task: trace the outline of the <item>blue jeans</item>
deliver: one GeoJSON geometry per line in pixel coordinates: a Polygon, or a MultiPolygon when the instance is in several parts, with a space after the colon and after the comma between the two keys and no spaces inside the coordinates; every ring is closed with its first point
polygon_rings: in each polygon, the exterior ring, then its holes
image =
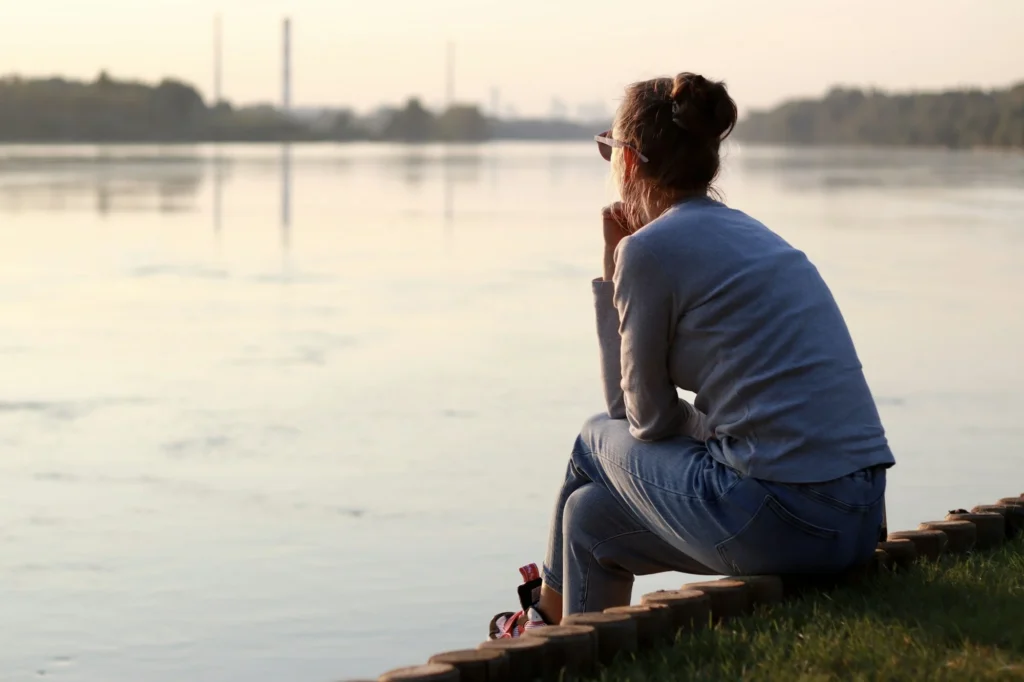
{"type": "Polygon", "coordinates": [[[813,484],[783,484],[747,478],[713,459],[704,443],[684,436],[655,442],[640,442],[630,435],[627,422],[600,415],[587,421],[575,444],[555,510],[544,569],[544,583],[564,596],[563,613],[589,612],[630,603],[634,576],[669,571],[703,575],[792,574],[838,572],[869,559],[876,547],[882,523],[885,471],[881,468],[863,470],[836,480],[813,484]]]}

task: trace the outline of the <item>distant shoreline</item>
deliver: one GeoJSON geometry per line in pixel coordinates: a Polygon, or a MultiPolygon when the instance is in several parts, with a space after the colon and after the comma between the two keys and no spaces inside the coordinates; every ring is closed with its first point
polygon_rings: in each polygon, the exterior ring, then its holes
{"type": "Polygon", "coordinates": [[[929,92],[894,94],[873,90],[833,88],[823,98],[790,101],[768,110],[753,111],[741,121],[736,131],[739,138],[747,143],[779,144],[807,146],[837,146],[866,145],[891,148],[1000,149],[1024,149],[1024,82],[1004,89],[990,90],[969,89],[929,92]]]}
{"type": "MultiPolygon", "coordinates": [[[[369,115],[358,115],[348,109],[283,111],[269,105],[236,108],[226,101],[208,104],[192,85],[168,78],[156,85],[114,79],[103,73],[92,83],[58,78],[26,80],[13,76],[0,78],[0,145],[200,145],[340,143],[433,144],[463,145],[485,142],[584,142],[611,124],[605,121],[584,122],[552,119],[503,119],[486,116],[475,104],[454,104],[439,112],[429,110],[415,97],[399,107],[384,107],[369,115]]],[[[873,90],[834,88],[821,98],[789,101],[767,110],[753,110],[740,121],[733,136],[742,145],[851,148],[1024,149],[1024,82],[1000,90],[958,90],[896,94],[873,90]]]]}

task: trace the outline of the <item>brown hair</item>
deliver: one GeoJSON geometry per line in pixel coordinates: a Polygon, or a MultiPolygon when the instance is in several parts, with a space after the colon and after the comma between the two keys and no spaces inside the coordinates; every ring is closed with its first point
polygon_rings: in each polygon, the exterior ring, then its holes
{"type": "MultiPolygon", "coordinates": [[[[731,133],[737,122],[737,108],[723,82],[711,81],[698,74],[683,72],[673,79],[659,78],[633,84],[628,89],[618,114],[616,136],[638,149],[649,161],[637,165],[636,172],[645,182],[629,184],[634,186],[623,198],[632,214],[642,206],[649,207],[657,194],[664,207],[688,197],[716,194],[713,183],[720,170],[720,143],[731,133]]],[[[647,220],[656,216],[648,215],[647,220]]]]}

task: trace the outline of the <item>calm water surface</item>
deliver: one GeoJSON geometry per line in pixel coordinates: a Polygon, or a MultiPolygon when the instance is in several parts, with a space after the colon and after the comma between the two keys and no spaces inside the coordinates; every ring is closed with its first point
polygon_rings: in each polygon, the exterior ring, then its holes
{"type": "MultiPolygon", "coordinates": [[[[542,559],[548,512],[579,424],[601,407],[589,282],[600,264],[599,206],[609,198],[607,168],[590,145],[496,145],[477,148],[300,147],[162,148],[0,148],[0,680],[327,682],[421,661],[433,652],[479,643],[492,613],[514,607],[519,564],[542,559]]],[[[890,522],[899,527],[1024,490],[1024,157],[987,153],[731,149],[722,185],[728,202],[755,215],[810,254],[828,279],[849,321],[899,462],[890,479],[890,522]]],[[[681,575],[640,579],[634,594],[681,583],[681,575]]]]}

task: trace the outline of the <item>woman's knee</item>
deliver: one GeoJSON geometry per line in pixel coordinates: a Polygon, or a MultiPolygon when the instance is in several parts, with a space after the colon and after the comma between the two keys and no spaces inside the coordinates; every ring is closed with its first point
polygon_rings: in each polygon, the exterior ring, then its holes
{"type": "Polygon", "coordinates": [[[625,424],[625,420],[614,420],[609,417],[607,413],[599,413],[590,417],[584,422],[580,432],[580,437],[586,442],[590,442],[596,437],[605,432],[610,428],[613,428],[613,424],[617,422],[621,422],[625,424]]]}
{"type": "Polygon", "coordinates": [[[579,546],[592,547],[610,537],[635,529],[635,524],[612,494],[600,483],[588,483],[572,493],[567,499],[563,516],[563,535],[567,542],[579,546]]]}
{"type": "Polygon", "coordinates": [[[611,448],[623,449],[631,447],[635,441],[629,433],[629,422],[625,419],[613,419],[605,413],[600,413],[591,417],[584,422],[577,441],[576,450],[583,448],[589,454],[611,448]]]}

